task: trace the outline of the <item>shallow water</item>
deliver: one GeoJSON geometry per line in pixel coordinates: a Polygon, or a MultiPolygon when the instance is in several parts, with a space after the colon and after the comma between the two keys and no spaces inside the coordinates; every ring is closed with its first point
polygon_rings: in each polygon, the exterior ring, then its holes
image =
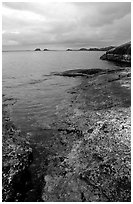
{"type": "Polygon", "coordinates": [[[3,52],[2,66],[3,70],[3,95],[4,93],[8,99],[13,98],[15,102],[14,106],[11,106],[11,117],[17,126],[19,128],[23,131],[29,132],[39,127],[43,128],[48,126],[48,125],[54,118],[56,111],[56,106],[64,99],[66,91],[72,87],[80,83],[80,78],[71,78],[51,75],[51,72],[63,71],[71,69],[88,68],[103,68],[103,69],[115,67],[113,63],[105,61],[99,60],[99,58],[104,52],[68,52],[62,51],[44,52],[24,51],[22,52],[3,52]]]}
{"type": "Polygon", "coordinates": [[[61,144],[58,130],[49,129],[49,124],[56,120],[56,108],[66,96],[67,91],[71,88],[79,84],[83,78],[77,77],[78,78],[55,76],[49,73],[54,72],[63,71],[72,69],[95,68],[114,68],[116,65],[110,62],[99,60],[99,58],[104,52],[64,52],[59,51],[57,52],[3,52],[3,93],[5,96],[5,103],[9,105],[10,116],[17,127],[21,129],[22,133],[30,133],[28,134],[21,134],[22,137],[27,136],[33,151],[33,159],[32,163],[29,167],[28,170],[30,181],[29,189],[25,190],[22,186],[22,198],[21,202],[35,202],[42,201],[42,191],[44,183],[44,176],[47,171],[48,165],[47,154],[52,158],[54,154],[58,155],[60,151],[65,151],[65,146],[61,144]]]}

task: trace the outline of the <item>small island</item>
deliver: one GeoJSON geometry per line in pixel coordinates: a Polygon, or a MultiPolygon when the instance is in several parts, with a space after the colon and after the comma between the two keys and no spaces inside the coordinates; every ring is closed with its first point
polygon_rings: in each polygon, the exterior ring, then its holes
{"type": "Polygon", "coordinates": [[[41,49],[39,48],[37,48],[33,51],[41,51],[41,49]]]}
{"type": "Polygon", "coordinates": [[[88,49],[86,48],[80,48],[79,51],[88,51],[88,49]]]}
{"type": "Polygon", "coordinates": [[[43,51],[50,51],[47,49],[45,47],[43,51]]]}
{"type": "Polygon", "coordinates": [[[68,49],[65,51],[74,51],[72,49],[68,49]]]}

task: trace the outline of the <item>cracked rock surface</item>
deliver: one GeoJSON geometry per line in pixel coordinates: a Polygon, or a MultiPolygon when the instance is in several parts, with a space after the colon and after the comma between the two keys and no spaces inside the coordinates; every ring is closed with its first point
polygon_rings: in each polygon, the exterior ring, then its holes
{"type": "MultiPolygon", "coordinates": [[[[131,132],[130,109],[131,100],[130,95],[130,68],[125,68],[125,72],[121,71],[114,73],[109,73],[88,78],[82,78],[80,85],[70,90],[66,98],[61,105],[57,107],[57,120],[50,127],[57,129],[56,134],[58,138],[58,147],[52,156],[48,155],[48,162],[47,169],[44,176],[44,180],[45,184],[42,193],[42,199],[46,202],[97,202],[125,202],[131,200],[131,169],[130,140],[131,132]],[[124,85],[126,82],[127,86],[124,85]]],[[[55,143],[50,149],[54,148],[55,143]]]]}

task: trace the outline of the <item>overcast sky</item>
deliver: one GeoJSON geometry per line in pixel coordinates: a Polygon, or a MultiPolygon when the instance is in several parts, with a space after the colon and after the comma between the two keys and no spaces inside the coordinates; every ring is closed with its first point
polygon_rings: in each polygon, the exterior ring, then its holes
{"type": "Polygon", "coordinates": [[[64,49],[68,48],[95,47],[102,47],[110,45],[118,45],[125,42],[130,41],[131,37],[131,4],[127,2],[123,3],[117,3],[113,2],[105,3],[70,3],[39,3],[29,2],[18,3],[14,2],[10,3],[3,3],[2,13],[3,11],[2,24],[2,28],[3,36],[2,41],[4,49],[30,49],[38,47],[43,48],[64,49]]]}

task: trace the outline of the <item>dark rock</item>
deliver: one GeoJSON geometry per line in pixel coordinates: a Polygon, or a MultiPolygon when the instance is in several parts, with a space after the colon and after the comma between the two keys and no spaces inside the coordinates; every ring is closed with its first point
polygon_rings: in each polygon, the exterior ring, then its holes
{"type": "Polygon", "coordinates": [[[86,199],[83,192],[81,192],[81,199],[83,203],[84,201],[85,203],[86,199]]]}
{"type": "Polygon", "coordinates": [[[41,51],[41,49],[39,48],[37,48],[33,51],[41,51]]]}
{"type": "Polygon", "coordinates": [[[102,73],[106,72],[106,70],[95,68],[97,69],[78,69],[70,70],[62,72],[56,72],[51,74],[55,75],[64,76],[73,77],[82,76],[86,76],[86,77],[90,75],[99,74],[97,73],[102,73]]]}
{"type": "Polygon", "coordinates": [[[45,48],[43,51],[49,51],[49,50],[45,48]]]}
{"type": "Polygon", "coordinates": [[[112,49],[116,47],[114,46],[107,46],[109,47],[100,48],[100,51],[107,51],[112,49]]]}
{"type": "Polygon", "coordinates": [[[102,60],[106,60],[107,58],[106,53],[104,54],[99,58],[102,60]]]}
{"type": "Polygon", "coordinates": [[[4,107],[4,103],[3,105],[2,114],[2,198],[4,202],[8,202],[23,201],[26,192],[29,188],[31,185],[31,181],[30,174],[28,169],[33,159],[32,150],[27,141],[21,134],[21,133],[14,125],[10,119],[7,112],[4,107]]]}
{"type": "MultiPolygon", "coordinates": [[[[124,70],[124,68],[113,69],[109,70],[111,69],[107,69],[94,68],[90,69],[79,69],[69,70],[62,72],[53,72],[50,74],[60,76],[75,77],[80,77],[78,76],[87,77],[91,77],[99,75],[106,74],[116,73],[120,71],[124,70]]],[[[129,75],[130,75],[130,73],[126,73],[129,75]]],[[[117,78],[119,78],[118,76],[117,78]]]]}
{"type": "Polygon", "coordinates": [[[91,128],[86,132],[91,133],[93,132],[93,128],[91,128]]]}
{"type": "Polygon", "coordinates": [[[131,62],[131,42],[127,42],[129,43],[126,43],[115,48],[111,49],[110,50],[105,53],[107,54],[102,55],[100,58],[100,59],[105,60],[115,61],[117,62],[124,63],[128,63],[130,66],[131,62]]]}
{"type": "Polygon", "coordinates": [[[68,49],[65,51],[72,51],[72,49],[68,49]]]}
{"type": "Polygon", "coordinates": [[[89,51],[100,51],[100,48],[90,48],[89,51]]]}
{"type": "Polygon", "coordinates": [[[90,48],[89,51],[107,51],[115,47],[113,46],[108,46],[110,47],[98,48],[90,48]]]}
{"type": "Polygon", "coordinates": [[[107,54],[112,54],[125,55],[131,55],[131,42],[127,42],[129,43],[126,43],[117,47],[112,49],[108,51],[107,50],[107,54]]]}

